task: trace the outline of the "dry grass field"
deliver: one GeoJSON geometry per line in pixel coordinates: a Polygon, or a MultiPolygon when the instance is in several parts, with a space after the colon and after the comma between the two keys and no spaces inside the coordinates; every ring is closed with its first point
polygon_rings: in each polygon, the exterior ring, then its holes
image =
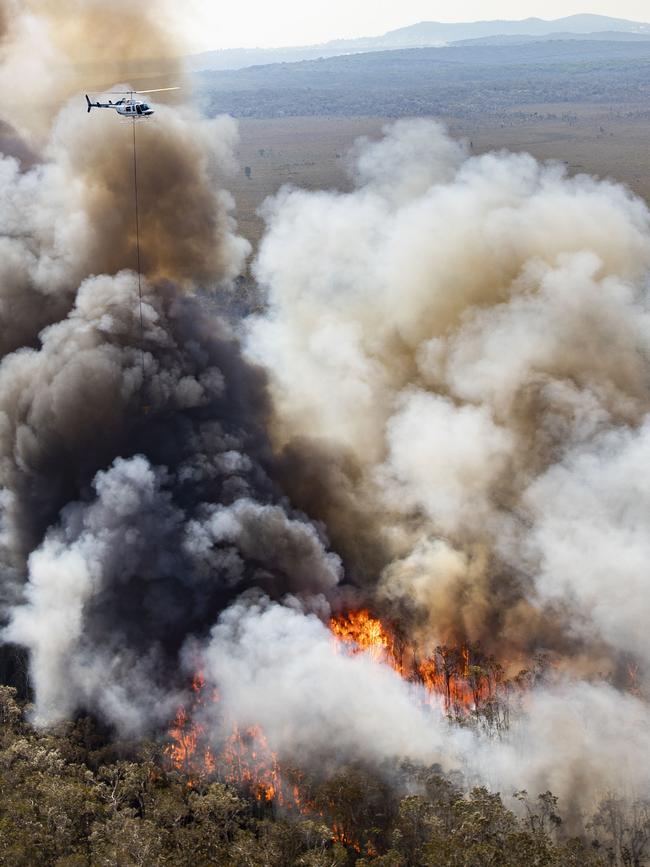
{"type": "MultiPolygon", "coordinates": [[[[563,103],[556,105],[523,105],[504,115],[480,120],[450,117],[442,118],[454,136],[468,138],[475,153],[502,148],[529,152],[538,158],[565,161],[571,173],[586,172],[602,177],[610,177],[626,184],[635,192],[650,201],[650,111],[643,105],[618,108],[592,104],[580,105],[563,103]]],[[[300,117],[268,119],[241,119],[239,156],[242,172],[229,184],[237,203],[236,214],[240,230],[256,247],[263,232],[263,221],[257,210],[266,198],[287,183],[310,189],[345,189],[349,186],[346,153],[359,136],[378,137],[389,118],[300,117]]]]}

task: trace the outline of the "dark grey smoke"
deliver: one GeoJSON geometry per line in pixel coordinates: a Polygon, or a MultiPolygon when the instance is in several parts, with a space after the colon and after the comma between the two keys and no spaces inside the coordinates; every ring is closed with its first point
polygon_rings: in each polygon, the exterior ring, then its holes
{"type": "Polygon", "coordinates": [[[8,425],[4,439],[4,562],[16,575],[10,593],[19,594],[27,558],[26,606],[14,608],[7,637],[29,647],[38,718],[50,722],[83,706],[98,709],[122,727],[150,726],[169,713],[178,669],[175,659],[186,637],[205,632],[233,596],[254,585],[278,597],[289,591],[316,592],[334,587],[340,576],[339,558],[326,553],[323,537],[304,517],[292,512],[269,477],[270,450],[266,434],[269,407],[264,373],[243,360],[236,340],[217,319],[207,317],[196,299],[184,296],[173,283],[145,287],[144,383],[137,323],[137,283],[134,274],[124,272],[114,277],[97,277],[82,283],[71,315],[43,332],[41,348],[8,356],[0,367],[0,398],[8,425]]]}
{"type": "Polygon", "coordinates": [[[270,408],[265,372],[243,359],[237,338],[192,295],[197,287],[224,290],[241,270],[250,245],[236,233],[224,180],[235,168],[236,125],[228,118],[202,119],[186,105],[173,111],[158,105],[154,122],[137,126],[139,211],[143,306],[139,307],[132,139],[133,128],[111,112],[85,113],[79,65],[98,58],[104,75],[130,72],[143,58],[168,75],[178,74],[181,49],[163,3],[141,10],[128,3],[30,1],[25,4],[2,4],[2,81],[21,83],[28,56],[38,65],[41,54],[50,58],[49,97],[60,100],[75,94],[67,106],[59,103],[50,129],[50,108],[39,104],[39,82],[19,112],[6,100],[0,105],[20,130],[4,125],[0,161],[0,523],[1,599],[6,639],[28,648],[37,719],[44,724],[87,707],[123,729],[149,730],[168,719],[184,679],[177,658],[187,637],[204,635],[231,598],[255,585],[276,599],[287,592],[314,594],[333,587],[342,576],[339,557],[327,552],[324,532],[294,510],[270,475],[274,464],[267,435],[270,408]],[[37,16],[38,28],[28,27],[29,14],[37,16]]]}

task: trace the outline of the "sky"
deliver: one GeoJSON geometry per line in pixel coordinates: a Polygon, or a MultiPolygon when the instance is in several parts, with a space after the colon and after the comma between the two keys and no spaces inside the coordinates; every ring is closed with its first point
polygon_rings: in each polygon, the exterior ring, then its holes
{"type": "Polygon", "coordinates": [[[457,0],[452,4],[435,0],[312,0],[236,0],[230,4],[211,0],[194,0],[194,9],[184,17],[194,49],[249,47],[274,47],[318,43],[337,38],[379,35],[389,30],[424,20],[451,21],[468,21],[497,18],[518,19],[534,16],[549,19],[577,13],[588,12],[646,21],[650,21],[650,5],[647,0],[532,0],[457,0]]]}

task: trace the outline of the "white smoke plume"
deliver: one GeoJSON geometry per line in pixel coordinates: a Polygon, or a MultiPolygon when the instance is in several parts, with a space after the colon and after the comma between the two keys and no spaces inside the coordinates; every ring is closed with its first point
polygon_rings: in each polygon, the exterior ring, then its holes
{"type": "Polygon", "coordinates": [[[274,444],[283,457],[286,488],[326,523],[350,573],[367,586],[378,607],[409,623],[423,653],[444,642],[479,641],[514,670],[540,652],[549,654],[557,668],[555,686],[539,688],[506,742],[498,748],[476,744],[467,762],[506,789],[518,778],[565,794],[587,779],[593,792],[617,785],[648,793],[650,778],[633,760],[645,749],[641,730],[650,720],[646,699],[628,694],[623,673],[631,660],[645,684],[650,663],[646,624],[648,512],[643,482],[650,413],[648,267],[650,263],[650,214],[645,204],[622,186],[584,176],[568,177],[564,167],[505,152],[472,158],[434,122],[397,122],[380,142],[359,145],[351,194],[313,193],[287,188],[266,206],[268,229],[255,267],[268,292],[269,311],[249,324],[248,352],[271,372],[274,444]],[[314,449],[326,454],[318,483],[325,490],[336,479],[338,492],[317,505],[296,479],[314,449]],[[363,568],[373,544],[383,561],[374,575],[363,568]],[[557,739],[573,726],[569,746],[557,750],[557,739]],[[625,728],[614,738],[611,719],[625,728]]]}
{"type": "MultiPolygon", "coordinates": [[[[219,685],[224,705],[241,726],[261,725],[267,737],[283,758],[310,766],[323,754],[349,761],[361,758],[378,762],[392,756],[408,756],[424,762],[441,761],[448,765],[462,753],[461,745],[472,736],[449,729],[440,709],[419,707],[413,688],[388,666],[378,665],[365,655],[351,656],[341,651],[325,624],[296,601],[288,599],[283,607],[257,595],[243,598],[225,611],[214,628],[203,659],[206,669],[219,685]],[[449,752],[456,741],[455,755],[449,752]]],[[[220,709],[207,708],[208,717],[220,709]]]]}

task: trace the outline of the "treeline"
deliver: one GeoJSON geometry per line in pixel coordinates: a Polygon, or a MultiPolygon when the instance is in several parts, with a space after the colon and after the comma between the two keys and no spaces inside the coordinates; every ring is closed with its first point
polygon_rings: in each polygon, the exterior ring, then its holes
{"type": "Polygon", "coordinates": [[[289,64],[281,63],[232,71],[206,71],[196,74],[198,96],[206,114],[228,113],[238,117],[329,116],[378,116],[395,117],[427,115],[466,117],[496,115],[525,104],[592,103],[621,106],[644,104],[650,82],[650,43],[560,41],[509,46],[482,46],[444,49],[428,48],[359,54],[289,64]]]}
{"type": "Polygon", "coordinates": [[[0,863],[12,867],[51,865],[58,867],[138,867],[221,865],[231,867],[369,867],[534,867],[593,867],[616,864],[634,866],[643,864],[650,828],[650,817],[640,804],[629,814],[613,798],[606,802],[580,839],[566,835],[556,799],[548,792],[536,798],[518,792],[522,807],[518,816],[505,806],[500,796],[479,787],[466,794],[459,783],[444,777],[439,769],[408,766],[374,771],[360,765],[340,768],[318,781],[300,777],[305,794],[305,815],[286,815],[273,803],[260,803],[250,794],[213,781],[191,787],[184,776],[167,770],[160,746],[149,743],[129,744],[112,742],[88,717],[44,733],[29,726],[11,688],[0,687],[0,863]]]}

